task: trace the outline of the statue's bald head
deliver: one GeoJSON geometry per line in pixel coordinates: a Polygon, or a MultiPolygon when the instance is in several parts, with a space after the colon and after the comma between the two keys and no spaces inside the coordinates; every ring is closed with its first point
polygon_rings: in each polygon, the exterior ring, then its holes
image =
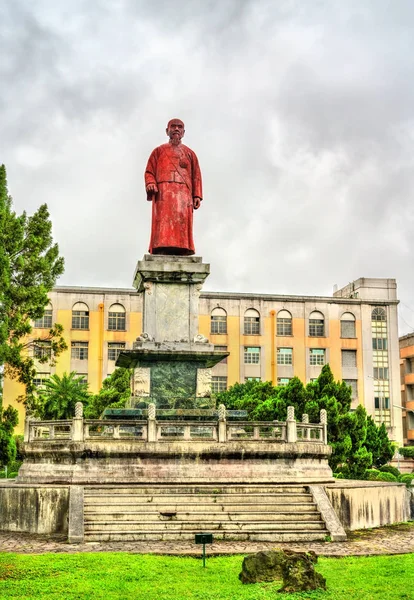
{"type": "Polygon", "coordinates": [[[171,119],[168,123],[167,127],[166,132],[170,139],[171,143],[175,144],[179,144],[185,132],[183,120],[182,122],[180,119],[171,119]]]}
{"type": "Polygon", "coordinates": [[[167,125],[167,130],[169,129],[172,124],[181,124],[181,125],[184,131],[184,122],[181,120],[177,118],[170,120],[167,125]]]}

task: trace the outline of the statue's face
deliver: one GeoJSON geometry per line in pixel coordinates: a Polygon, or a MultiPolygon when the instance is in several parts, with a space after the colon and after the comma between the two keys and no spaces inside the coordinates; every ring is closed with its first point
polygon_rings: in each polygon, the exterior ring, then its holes
{"type": "Polygon", "coordinates": [[[170,121],[167,127],[166,132],[170,139],[171,140],[177,142],[181,140],[184,135],[185,131],[184,128],[184,124],[182,121],[178,120],[174,120],[170,121]]]}

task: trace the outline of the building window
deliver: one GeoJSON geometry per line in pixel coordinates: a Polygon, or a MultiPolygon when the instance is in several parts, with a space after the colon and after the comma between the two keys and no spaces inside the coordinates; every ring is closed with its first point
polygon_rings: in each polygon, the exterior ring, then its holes
{"type": "Polygon", "coordinates": [[[277,364],[280,365],[292,365],[293,361],[293,349],[291,348],[278,348],[277,351],[277,364]]]}
{"type": "Polygon", "coordinates": [[[219,307],[212,309],[211,318],[211,334],[227,334],[227,314],[225,310],[219,307]]]}
{"type": "Polygon", "coordinates": [[[390,395],[390,386],[388,380],[374,380],[374,405],[375,409],[374,416],[374,420],[379,426],[382,422],[387,426],[391,426],[390,395]]]}
{"type": "Polygon", "coordinates": [[[244,321],[244,335],[260,335],[260,315],[257,310],[253,309],[249,309],[245,312],[244,321]]]}
{"type": "Polygon", "coordinates": [[[314,337],[324,337],[325,333],[324,322],[324,316],[319,311],[315,311],[310,314],[309,320],[309,336],[314,337]]]}
{"type": "Polygon", "coordinates": [[[86,373],[79,373],[78,371],[77,375],[80,381],[81,382],[87,384],[88,382],[88,374],[86,373]]]}
{"type": "Polygon", "coordinates": [[[72,312],[72,329],[89,330],[89,309],[87,305],[81,302],[77,302],[73,307],[72,312]]]}
{"type": "Polygon", "coordinates": [[[289,312],[285,310],[280,310],[277,316],[277,336],[292,336],[292,317],[289,312]]]}
{"type": "Polygon", "coordinates": [[[77,360],[87,360],[88,358],[88,342],[72,342],[71,345],[71,358],[77,360]]]}
{"type": "Polygon", "coordinates": [[[310,352],[310,365],[313,366],[323,366],[325,363],[325,349],[312,349],[311,347],[310,352]]]}
{"type": "Polygon", "coordinates": [[[34,321],[34,328],[43,328],[50,329],[52,326],[52,307],[50,303],[49,303],[45,309],[43,317],[39,318],[34,321]]]}
{"type": "Polygon", "coordinates": [[[389,368],[387,367],[374,367],[374,379],[387,380],[389,379],[389,368]]]}
{"type": "Polygon", "coordinates": [[[124,307],[120,304],[114,304],[109,308],[108,319],[108,330],[115,331],[126,331],[126,312],[124,307]]]}
{"type": "Polygon", "coordinates": [[[52,353],[51,341],[46,341],[38,340],[34,342],[33,351],[33,355],[35,359],[40,360],[47,359],[48,361],[51,357],[52,353]]]}
{"type": "Polygon", "coordinates": [[[342,367],[346,368],[357,367],[356,351],[357,350],[343,350],[341,351],[342,359],[342,367]]]}
{"type": "Polygon", "coordinates": [[[246,377],[245,380],[245,382],[253,381],[256,382],[260,382],[261,380],[261,378],[259,377],[246,377]]]}
{"type": "Polygon", "coordinates": [[[45,381],[49,379],[50,375],[50,373],[36,373],[35,377],[33,379],[33,385],[37,388],[45,387],[44,386],[45,381]]]}
{"type": "MultiPolygon", "coordinates": [[[[215,351],[218,351],[227,352],[227,346],[221,346],[215,345],[214,348],[215,351]]],[[[221,360],[219,364],[227,364],[227,358],[229,357],[225,357],[225,358],[221,360]]]]}
{"type": "Polygon", "coordinates": [[[121,350],[125,349],[126,345],[125,343],[113,343],[109,342],[108,345],[108,360],[112,361],[116,361],[118,357],[121,350]]]}
{"type": "Polygon", "coordinates": [[[212,380],[211,387],[212,393],[217,393],[225,391],[227,388],[227,377],[225,376],[212,376],[212,380]]]}
{"type": "Polygon", "coordinates": [[[387,350],[388,348],[388,342],[387,338],[373,338],[372,341],[373,346],[373,350],[387,350]]]}
{"type": "Polygon", "coordinates": [[[371,320],[374,321],[386,321],[386,312],[384,308],[382,307],[375,307],[372,311],[372,315],[371,320]]]}
{"type": "Polygon", "coordinates": [[[277,378],[277,385],[282,386],[286,386],[290,382],[290,378],[277,378]]]}
{"type": "Polygon", "coordinates": [[[356,336],[355,316],[351,313],[344,313],[341,318],[340,324],[341,328],[341,338],[355,338],[356,336]]]}
{"type": "Polygon", "coordinates": [[[374,420],[376,425],[380,425],[384,422],[385,427],[391,427],[391,411],[389,407],[390,403],[389,398],[375,398],[375,403],[374,420]]]}
{"type": "Polygon", "coordinates": [[[358,397],[357,386],[357,380],[355,379],[345,379],[343,380],[346,385],[351,387],[352,391],[352,399],[356,399],[358,397]]]}
{"type": "Polygon", "coordinates": [[[247,364],[260,364],[260,348],[258,347],[245,347],[244,350],[244,363],[247,364]]]}
{"type": "Polygon", "coordinates": [[[377,410],[384,409],[389,410],[390,406],[389,399],[388,397],[376,397],[374,398],[375,402],[375,409],[379,409],[377,410]]]}
{"type": "Polygon", "coordinates": [[[373,354],[373,363],[374,369],[377,368],[381,368],[388,367],[388,355],[387,351],[375,351],[373,354]]]}

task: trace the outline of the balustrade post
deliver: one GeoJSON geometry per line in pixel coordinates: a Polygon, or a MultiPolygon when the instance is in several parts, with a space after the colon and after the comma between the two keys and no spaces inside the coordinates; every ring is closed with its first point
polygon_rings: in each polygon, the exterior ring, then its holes
{"type": "Polygon", "coordinates": [[[191,439],[191,432],[190,428],[191,426],[187,424],[185,424],[184,427],[184,432],[183,439],[187,441],[191,439]]]}
{"type": "Polygon", "coordinates": [[[320,414],[320,424],[323,425],[323,433],[322,435],[323,439],[322,440],[324,444],[327,444],[327,412],[325,409],[321,409],[320,414]]]}
{"type": "Polygon", "coordinates": [[[147,434],[147,442],[157,442],[157,435],[156,412],[156,406],[153,402],[148,405],[148,411],[147,434]]]}
{"type": "Polygon", "coordinates": [[[227,435],[226,412],[226,407],[222,404],[220,404],[218,408],[218,419],[219,417],[218,426],[218,439],[219,443],[225,443],[227,440],[227,435]]]}
{"type": "Polygon", "coordinates": [[[116,439],[120,439],[120,425],[115,425],[113,431],[113,438],[116,439]]]}
{"type": "Polygon", "coordinates": [[[31,423],[32,419],[30,415],[27,415],[25,419],[24,430],[24,442],[27,443],[31,441],[31,423]]]}
{"type": "Polygon", "coordinates": [[[55,426],[53,425],[49,425],[49,439],[54,439],[55,435],[55,426]]]}
{"type": "Polygon", "coordinates": [[[293,443],[297,442],[297,427],[294,415],[294,406],[288,406],[287,411],[287,420],[286,424],[287,432],[287,443],[293,443]]]}
{"type": "MultiPolygon", "coordinates": [[[[310,429],[308,428],[304,429],[303,430],[303,436],[306,440],[310,440],[310,429]]],[[[307,424],[309,423],[309,415],[305,413],[305,414],[302,415],[302,423],[307,424]]]]}
{"type": "Polygon", "coordinates": [[[77,402],[75,405],[75,415],[72,421],[72,435],[71,437],[72,441],[80,442],[84,441],[83,415],[83,406],[82,402],[77,402]]]}

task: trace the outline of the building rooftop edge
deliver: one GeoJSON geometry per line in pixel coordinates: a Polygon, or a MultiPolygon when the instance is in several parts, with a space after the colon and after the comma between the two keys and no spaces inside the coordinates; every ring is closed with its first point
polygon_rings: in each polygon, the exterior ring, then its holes
{"type": "Polygon", "coordinates": [[[412,332],[399,337],[399,341],[407,340],[408,339],[413,338],[414,340],[414,331],[412,332]]]}
{"type": "MultiPolygon", "coordinates": [[[[219,292],[201,291],[200,298],[241,299],[239,298],[257,299],[289,301],[297,302],[310,301],[320,301],[334,303],[351,304],[371,304],[375,303],[381,305],[398,304],[400,300],[369,298],[371,299],[353,298],[348,298],[341,296],[292,295],[282,294],[267,294],[236,292],[219,292]]],[[[96,287],[72,286],[55,286],[52,291],[56,292],[101,294],[110,293],[116,294],[117,293],[140,295],[134,288],[118,288],[96,287]]]]}

